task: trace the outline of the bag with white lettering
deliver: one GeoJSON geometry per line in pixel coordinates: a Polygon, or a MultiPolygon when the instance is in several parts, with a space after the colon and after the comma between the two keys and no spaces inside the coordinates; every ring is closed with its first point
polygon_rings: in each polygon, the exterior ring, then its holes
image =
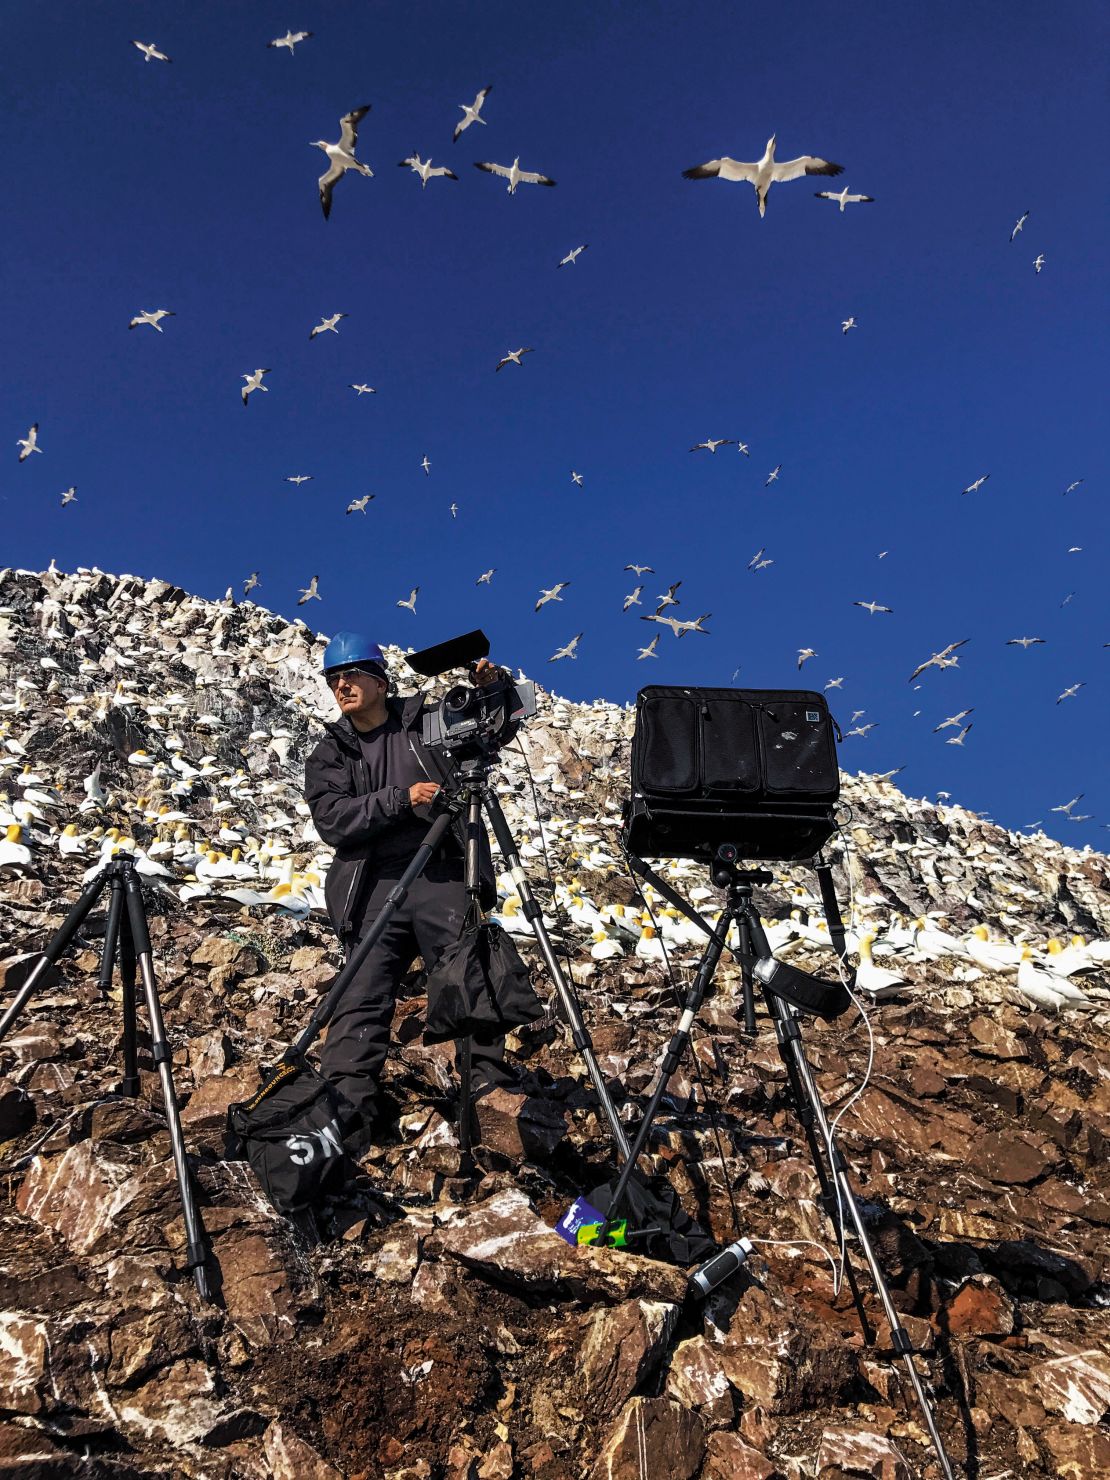
{"type": "Polygon", "coordinates": [[[226,1152],[229,1159],[248,1160],[270,1202],[280,1212],[293,1216],[312,1208],[328,1195],[341,1191],[353,1170],[343,1144],[335,1089],[321,1075],[303,1062],[282,1062],[273,1073],[263,1075],[264,1083],[251,1099],[228,1106],[226,1152]]]}

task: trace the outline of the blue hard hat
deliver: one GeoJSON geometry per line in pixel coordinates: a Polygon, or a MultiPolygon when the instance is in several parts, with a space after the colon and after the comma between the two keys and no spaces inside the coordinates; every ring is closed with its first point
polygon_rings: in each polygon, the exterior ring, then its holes
{"type": "Polygon", "coordinates": [[[386,676],[385,658],[379,645],[361,633],[347,631],[337,633],[329,642],[324,654],[323,669],[325,673],[334,669],[356,665],[374,666],[381,671],[382,677],[386,676]]]}

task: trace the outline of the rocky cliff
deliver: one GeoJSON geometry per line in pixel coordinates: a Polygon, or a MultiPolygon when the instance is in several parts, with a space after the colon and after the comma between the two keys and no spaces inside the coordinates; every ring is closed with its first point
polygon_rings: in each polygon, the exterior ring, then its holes
{"type": "MultiPolygon", "coordinates": [[[[629,1253],[570,1249],[550,1229],[575,1196],[612,1175],[607,1130],[556,1012],[509,1040],[534,1092],[483,1100],[475,1168],[463,1165],[453,1127],[450,1051],[423,1045],[422,971],[414,968],[398,1005],[388,1078],[393,1103],[349,1196],[328,1208],[316,1243],[273,1214],[244,1165],[221,1159],[224,1113],[296,1032],[340,964],[319,902],[328,860],[299,796],[302,760],[329,699],[317,676],[322,639],[251,604],[206,603],[164,583],[101,573],[0,571],[0,975],[5,1005],[90,870],[122,847],[140,858],[180,1104],[219,1282],[219,1303],[202,1307],[182,1266],[183,1233],[156,1075],[145,1048],[138,1100],[119,1099],[120,994],[98,986],[102,910],[88,924],[1,1045],[0,1471],[24,1476],[403,1477],[676,1480],[937,1473],[866,1276],[860,1278],[877,1340],[865,1346],[848,1293],[833,1278],[816,1182],[767,1022],[743,1034],[736,967],[723,968],[649,1144],[654,1167],[722,1243],[741,1233],[759,1241],[750,1268],[703,1304],[689,1297],[684,1271],[629,1253]]],[[[887,780],[844,777],[851,817],[829,851],[854,942],[906,985],[871,1011],[874,1063],[867,1091],[852,1103],[873,1046],[857,1013],[804,1027],[822,1096],[834,1110],[865,1218],[935,1394],[946,1442],[964,1474],[1093,1477],[1110,1467],[1107,1286],[1110,860],[904,795],[887,780]]],[[[698,950],[694,932],[653,898],[643,911],[616,842],[633,715],[541,694],[540,712],[505,753],[497,784],[625,1118],[634,1122],[676,1018],[667,962],[682,985],[698,950]]],[[[808,970],[831,970],[813,874],[780,865],[757,902],[779,951],[808,970]]],[[[693,864],[665,870],[709,914],[718,902],[693,864]]],[[[519,932],[512,880],[503,875],[499,918],[519,932]]],[[[545,999],[553,996],[533,946],[520,937],[545,999]]]]}

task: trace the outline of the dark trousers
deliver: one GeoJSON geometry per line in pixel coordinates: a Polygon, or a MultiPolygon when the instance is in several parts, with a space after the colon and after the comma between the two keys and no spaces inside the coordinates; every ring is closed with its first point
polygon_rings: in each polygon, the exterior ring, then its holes
{"type": "MultiPolygon", "coordinates": [[[[376,1098],[388,1049],[391,1025],[399,984],[418,953],[430,969],[444,948],[459,938],[467,905],[461,863],[433,860],[424,874],[416,879],[340,1000],[329,1023],[320,1055],[321,1071],[347,1102],[344,1112],[349,1124],[344,1130],[370,1126],[374,1118],[376,1098]]],[[[475,1093],[506,1080],[503,1038],[474,1039],[472,1043],[471,1087],[475,1093]]],[[[349,951],[361,940],[382,910],[397,878],[380,878],[369,895],[349,951]]]]}

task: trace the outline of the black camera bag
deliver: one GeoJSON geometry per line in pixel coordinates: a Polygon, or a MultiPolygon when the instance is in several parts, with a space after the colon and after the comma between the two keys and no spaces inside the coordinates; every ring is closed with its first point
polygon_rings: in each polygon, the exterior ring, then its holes
{"type": "Polygon", "coordinates": [[[337,1095],[334,1087],[306,1062],[282,1062],[273,1072],[263,1075],[263,1085],[249,1100],[229,1105],[227,1116],[226,1154],[230,1160],[248,1160],[270,1202],[280,1212],[294,1216],[318,1204],[323,1197],[341,1191],[353,1169],[342,1143],[337,1095]]]}
{"type": "Polygon", "coordinates": [[[835,740],[841,736],[822,694],[810,691],[649,686],[639,691],[632,749],[632,798],[625,815],[625,842],[632,852],[652,856],[709,856],[722,841],[736,843],[745,858],[790,860],[812,857],[836,828],[832,812],[841,790],[835,740]]]}

